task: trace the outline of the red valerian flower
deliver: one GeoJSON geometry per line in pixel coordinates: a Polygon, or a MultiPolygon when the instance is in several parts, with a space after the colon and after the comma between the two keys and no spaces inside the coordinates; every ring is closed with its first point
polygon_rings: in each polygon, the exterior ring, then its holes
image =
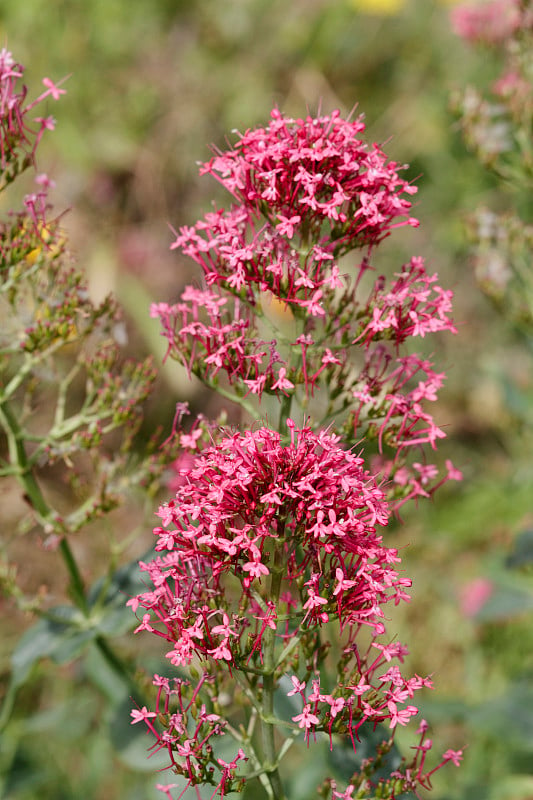
{"type": "Polygon", "coordinates": [[[338,437],[326,432],[315,433],[308,428],[297,429],[289,419],[290,444],[284,445],[279,434],[267,428],[226,435],[220,442],[200,452],[189,467],[181,471],[182,482],[173,500],[158,509],[163,527],[156,528],[158,557],[141,567],[150,577],[155,588],[136,597],[135,604],[151,612],[152,620],[144,619],[140,629],[155,628],[174,648],[167,654],[175,665],[189,664],[194,654],[239,663],[253,653],[260,661],[264,614],[239,614],[223,592],[229,575],[238,576],[248,604],[258,609],[257,587],[283,563],[283,579],[290,588],[297,581],[304,625],[317,625],[337,615],[343,628],[347,624],[381,625],[382,604],[401,597],[405,583],[392,566],[400,560],[395,549],[385,547],[376,529],[387,524],[389,514],[383,493],[357,455],[340,447],[338,437]]]}
{"type": "Polygon", "coordinates": [[[392,228],[407,224],[416,226],[418,222],[410,216],[411,201],[405,198],[418,190],[398,175],[402,166],[389,161],[377,145],[369,146],[361,137],[365,129],[362,115],[351,121],[343,119],[338,111],[316,118],[292,119],[273,109],[269,126],[248,131],[239,137],[232,150],[218,153],[202,167],[201,172],[213,174],[235,197],[243,208],[265,216],[291,239],[295,225],[307,232],[308,239],[320,245],[323,240],[334,241],[336,254],[357,246],[376,244],[388,235],[392,228]]]}
{"type": "MultiPolygon", "coordinates": [[[[187,705],[180,685],[177,709],[173,714],[167,699],[157,719],[165,729],[158,737],[158,747],[167,746],[173,767],[193,786],[207,779],[220,793],[240,787],[247,776],[236,772],[238,759],[249,757],[255,771],[261,766],[252,741],[236,733],[242,747],[234,761],[210,758],[211,737],[223,733],[222,718],[250,703],[249,731],[259,719],[270,765],[275,761],[273,692],[283,690],[297,707],[282,723],[309,743],[320,733],[349,737],[355,750],[365,729],[388,723],[390,748],[396,734],[419,710],[411,702],[416,690],[432,686],[428,678],[404,678],[399,667],[408,651],[400,642],[380,639],[386,634],[385,604],[409,601],[410,580],[398,573],[399,551],[384,545],[381,533],[393,512],[409,499],[431,494],[445,479],[461,477],[450,463],[440,482],[436,468],[425,460],[423,449],[445,436],[425,406],[435,401],[445,375],[406,346],[412,338],[455,329],[451,316],[451,293],[439,287],[421,258],[412,258],[388,281],[380,275],[369,281],[375,247],[397,227],[418,224],[411,214],[411,197],[417,190],[399,175],[403,167],[389,161],[379,147],[362,141],[363,119],[343,120],[339,114],[294,120],[274,110],[269,126],[240,134],[231,150],[217,153],[201,170],[216,177],[235,197],[231,208],[211,211],[194,225],[179,228],[172,246],[200,265],[204,283],[186,286],[175,303],[154,303],[150,314],[160,319],[169,352],[207,385],[254,413],[253,401],[272,394],[281,402],[279,432],[265,426],[239,432],[218,431],[206,447],[194,430],[180,439],[189,452],[176,469],[175,496],[159,508],[155,559],[140,566],[147,577],[147,589],[129,602],[135,612],[140,607],[138,631],[153,632],[169,644],[167,658],[179,669],[202,674],[201,683],[215,713],[194,730],[187,711],[196,713],[197,699],[187,705]],[[297,428],[290,415],[298,404],[315,420],[297,428]],[[334,666],[326,631],[336,625],[338,646],[334,666]],[[350,266],[344,256],[355,249],[363,250],[350,266]],[[336,669],[335,685],[324,678],[336,669]],[[371,451],[371,471],[362,456],[371,451]]],[[[421,740],[412,763],[397,772],[398,793],[430,778],[422,771],[429,740],[421,740]]],[[[352,797],[353,784],[340,794],[331,783],[333,797],[352,797]]],[[[276,796],[277,771],[267,777],[276,796]]]]}
{"type": "MultiPolygon", "coordinates": [[[[456,332],[451,316],[451,292],[441,288],[420,257],[413,257],[388,281],[378,274],[368,293],[364,288],[374,267],[370,260],[377,244],[399,225],[411,222],[409,198],[416,189],[399,176],[400,167],[363,141],[363,119],[343,120],[338,113],[304,120],[288,119],[275,110],[269,126],[239,136],[234,147],[203,165],[202,171],[216,176],[238,201],[228,209],[214,209],[192,226],[181,227],[171,247],[194,259],[203,271],[204,287],[186,286],[177,303],[154,303],[151,313],[160,320],[170,355],[182,361],[189,373],[248,407],[249,401],[273,394],[288,408],[293,400],[313,412],[312,399],[322,393],[320,409],[328,408],[322,424],[333,422],[350,443],[377,440],[380,453],[435,444],[444,434],[426,408],[435,399],[444,378],[427,359],[405,353],[408,340],[443,331],[456,332]],[[264,312],[264,296],[271,296],[292,322],[288,328],[264,312]],[[339,257],[360,247],[364,253],[350,265],[339,257]]],[[[400,504],[415,496],[431,494],[434,486],[412,474],[396,484],[395,500],[400,504]]],[[[402,454],[394,468],[399,470],[408,456],[402,454]]]]}
{"type": "MultiPolygon", "coordinates": [[[[175,497],[157,511],[163,526],[155,528],[157,557],[141,566],[153,587],[129,601],[134,610],[145,610],[138,628],[159,635],[171,645],[166,657],[179,669],[198,661],[209,664],[209,673],[221,685],[222,675],[263,670],[268,646],[278,653],[309,646],[323,625],[337,623],[343,641],[342,665],[334,694],[321,690],[319,667],[308,666],[303,676],[292,675],[289,696],[300,695],[303,711],[291,717],[295,727],[303,728],[306,741],[318,731],[326,731],[330,737],[338,731],[347,731],[356,749],[357,732],[365,722],[405,725],[418,709],[408,702],[416,690],[432,684],[427,678],[405,679],[391,660],[402,662],[407,651],[399,642],[380,643],[377,639],[386,633],[384,605],[410,599],[406,592],[411,582],[397,572],[398,550],[384,546],[379,530],[388,524],[389,510],[383,492],[358,455],[341,447],[339,437],[327,431],[313,432],[309,427],[297,428],[289,418],[286,438],[266,427],[226,435],[195,455],[190,467],[183,469],[175,497]],[[364,647],[359,641],[362,628],[368,629],[364,647]],[[312,676],[312,692],[304,694],[312,676]]],[[[190,757],[190,735],[172,747],[172,758],[179,764],[178,756],[190,757]]]]}

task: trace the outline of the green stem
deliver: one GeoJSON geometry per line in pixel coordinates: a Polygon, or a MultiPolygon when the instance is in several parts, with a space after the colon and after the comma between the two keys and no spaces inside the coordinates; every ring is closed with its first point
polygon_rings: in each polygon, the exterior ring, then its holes
{"type": "MultiPolygon", "coordinates": [[[[38,356],[29,356],[20,368],[0,394],[0,403],[4,406],[4,401],[10,398],[13,394],[22,384],[27,376],[29,376],[36,366],[51,356],[64,345],[64,341],[60,338],[43,351],[39,352],[38,356]]],[[[73,338],[71,341],[74,342],[73,338]]]]}
{"type": "MultiPolygon", "coordinates": [[[[9,457],[14,473],[22,488],[27,501],[33,509],[40,524],[46,532],[55,531],[61,535],[59,549],[70,577],[69,591],[73,601],[86,618],[89,610],[83,578],[71,548],[65,536],[64,526],[59,516],[48,504],[35,477],[25,449],[25,433],[8,403],[5,401],[0,404],[0,423],[4,429],[8,444],[9,457]]],[[[137,696],[140,689],[135,683],[127,666],[116,654],[103,637],[99,636],[94,641],[103,656],[110,665],[127,683],[137,696]]]]}
{"type": "Polygon", "coordinates": [[[278,430],[281,435],[285,432],[287,419],[288,419],[290,414],[292,401],[292,395],[288,395],[283,397],[281,405],[279,420],[278,425],[278,430]]]}
{"type": "Polygon", "coordinates": [[[138,702],[142,700],[144,703],[144,694],[138,684],[134,679],[131,670],[125,661],[119,657],[113,649],[108,643],[104,637],[100,636],[95,638],[95,643],[104,659],[113,670],[127,685],[134,699],[138,702]]]}
{"type": "Polygon", "coordinates": [[[245,749],[251,764],[254,769],[252,773],[246,773],[242,776],[247,780],[257,777],[263,786],[269,800],[276,800],[272,792],[272,788],[261,764],[261,760],[255,750],[252,739],[253,731],[257,717],[253,714],[251,717],[247,730],[241,734],[229,723],[225,726],[225,731],[231,735],[245,749]]]}
{"type": "Polygon", "coordinates": [[[247,402],[245,398],[239,396],[208,380],[205,376],[195,373],[199,380],[207,387],[226,399],[240,406],[244,410],[253,418],[256,416],[256,409],[251,404],[247,402]]]}
{"type": "MultiPolygon", "coordinates": [[[[274,693],[275,683],[274,679],[275,667],[275,646],[276,642],[275,631],[268,626],[263,635],[264,646],[263,651],[263,664],[264,668],[261,723],[264,763],[275,800],[285,800],[285,794],[277,765],[278,761],[275,745],[275,724],[271,721],[274,717],[274,693]]],[[[278,547],[274,555],[274,562],[271,577],[271,584],[268,597],[277,607],[281,589],[282,573],[279,562],[284,552],[278,547]]]]}
{"type": "MultiPolygon", "coordinates": [[[[24,496],[35,512],[39,523],[46,531],[53,530],[64,533],[58,516],[48,504],[34,475],[24,446],[25,440],[24,431],[18,422],[8,403],[4,402],[0,406],[0,421],[4,428],[8,442],[9,455],[12,466],[16,468],[16,476],[24,492],[24,496]]],[[[86,615],[87,605],[83,580],[71,549],[66,539],[62,537],[59,545],[60,551],[70,576],[70,587],[72,596],[80,610],[86,615]]]]}
{"type": "Polygon", "coordinates": [[[45,500],[31,469],[24,446],[25,437],[24,432],[19,424],[8,403],[4,401],[0,405],[0,421],[6,434],[10,462],[13,468],[13,473],[17,478],[23,489],[26,500],[30,503],[36,513],[39,523],[45,528],[53,526],[55,521],[51,510],[45,500]]]}
{"type": "Polygon", "coordinates": [[[70,576],[69,590],[72,598],[78,607],[86,616],[89,612],[83,579],[71,548],[66,538],[62,536],[59,547],[61,554],[70,576]]]}

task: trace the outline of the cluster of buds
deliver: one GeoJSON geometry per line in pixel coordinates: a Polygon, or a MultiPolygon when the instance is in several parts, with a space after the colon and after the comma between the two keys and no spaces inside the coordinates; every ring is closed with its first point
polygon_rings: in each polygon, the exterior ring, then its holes
{"type": "MultiPolygon", "coordinates": [[[[158,712],[134,710],[133,723],[145,718],[159,749],[167,748],[171,765],[182,778],[180,798],[189,787],[208,782],[221,797],[244,781],[259,778],[270,800],[287,797],[278,769],[282,758],[298,737],[310,747],[323,740],[331,750],[344,739],[356,750],[368,727],[389,730],[380,754],[363,765],[342,793],[333,777],[324,789],[328,798],[375,796],[377,762],[392,750],[396,730],[419,712],[413,695],[432,681],[418,676],[405,678],[400,670],[407,650],[386,629],[386,607],[409,599],[410,580],[399,571],[399,552],[382,541],[391,513],[412,496],[429,494],[447,478],[461,477],[452,465],[439,481],[436,467],[410,457],[443,436],[425,405],[435,399],[444,377],[430,362],[407,350],[407,342],[439,331],[456,331],[450,316],[451,292],[441,289],[420,258],[413,258],[388,281],[380,274],[372,281],[376,248],[395,228],[418,224],[411,214],[411,197],[416,190],[377,146],[363,141],[363,119],[343,120],[339,114],[294,120],[274,110],[268,127],[246,132],[227,153],[218,152],[200,170],[215,176],[235,199],[229,210],[214,210],[194,225],[179,229],[172,247],[195,260],[203,271],[204,285],[187,286],[176,303],[154,303],[151,314],[160,320],[170,356],[180,360],[193,375],[258,418],[255,404],[279,405],[279,427],[259,423],[240,432],[216,429],[202,420],[187,434],[174,432],[186,450],[173,483],[174,497],[159,508],[155,558],[140,565],[148,588],[129,602],[139,619],[138,629],[162,638],[170,664],[199,678],[191,723],[191,702],[164,683],[164,706],[158,676],[158,712]],[[232,762],[217,758],[216,749],[222,734],[233,736],[238,750],[232,762]]],[[[430,782],[423,763],[431,744],[424,728],[414,762],[402,762],[379,787],[380,797],[392,797],[430,782]]],[[[170,799],[171,784],[160,787],[170,799]]]]}

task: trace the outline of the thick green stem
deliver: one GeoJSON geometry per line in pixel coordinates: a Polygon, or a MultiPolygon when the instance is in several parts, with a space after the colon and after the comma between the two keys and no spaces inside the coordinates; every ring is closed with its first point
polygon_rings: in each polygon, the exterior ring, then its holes
{"type": "Polygon", "coordinates": [[[281,435],[285,432],[287,419],[288,419],[290,414],[292,401],[292,395],[288,395],[283,397],[281,405],[279,421],[278,426],[278,430],[281,435]]]}
{"type": "MultiPolygon", "coordinates": [[[[278,759],[275,746],[274,701],[275,647],[276,641],[275,632],[268,626],[263,635],[263,664],[264,670],[261,719],[264,765],[266,769],[275,800],[285,800],[285,795],[277,765],[278,759]]],[[[283,552],[278,548],[274,556],[274,563],[272,571],[270,591],[268,597],[277,607],[281,588],[282,574],[279,562],[283,552]]]]}
{"type": "Polygon", "coordinates": [[[84,614],[88,614],[88,609],[84,583],[73,553],[67,540],[64,536],[60,542],[59,548],[64,561],[70,576],[70,583],[69,587],[71,596],[77,605],[84,614]]]}
{"type": "Polygon", "coordinates": [[[10,407],[7,402],[1,402],[0,407],[0,422],[5,431],[8,444],[9,458],[15,474],[24,491],[25,497],[35,511],[41,525],[45,528],[54,524],[53,514],[45,500],[34,476],[28,460],[24,445],[25,438],[24,433],[10,407]]]}

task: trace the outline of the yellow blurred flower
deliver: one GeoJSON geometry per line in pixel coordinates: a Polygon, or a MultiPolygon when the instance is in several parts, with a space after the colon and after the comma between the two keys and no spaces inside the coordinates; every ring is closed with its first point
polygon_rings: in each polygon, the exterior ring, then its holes
{"type": "MultiPolygon", "coordinates": [[[[28,264],[33,265],[37,259],[43,252],[43,246],[52,239],[52,234],[50,230],[41,224],[39,226],[39,235],[43,244],[40,244],[26,254],[25,259],[28,264]]],[[[48,245],[45,252],[49,259],[55,258],[63,248],[66,242],[64,235],[56,236],[51,245],[48,245]]]]}
{"type": "MultiPolygon", "coordinates": [[[[394,15],[404,9],[408,0],[348,0],[348,4],[354,9],[363,13],[372,14],[382,16],[394,15]]],[[[438,0],[439,4],[446,5],[454,5],[463,0],[438,0]]]]}
{"type": "Polygon", "coordinates": [[[289,305],[275,296],[269,291],[261,293],[260,301],[262,314],[267,323],[281,334],[290,338],[295,338],[298,334],[296,331],[296,324],[293,313],[289,305]]]}
{"type": "Polygon", "coordinates": [[[383,16],[395,14],[404,8],[406,0],[349,0],[350,6],[356,10],[361,12],[383,16]]]}
{"type": "Polygon", "coordinates": [[[27,263],[31,265],[33,265],[34,264],[41,253],[43,248],[39,247],[34,249],[29,252],[28,253],[25,258],[27,263]]]}
{"type": "Polygon", "coordinates": [[[275,324],[288,325],[294,321],[294,317],[292,311],[287,303],[274,296],[269,290],[260,295],[260,300],[262,311],[266,318],[271,322],[275,324]]]}

